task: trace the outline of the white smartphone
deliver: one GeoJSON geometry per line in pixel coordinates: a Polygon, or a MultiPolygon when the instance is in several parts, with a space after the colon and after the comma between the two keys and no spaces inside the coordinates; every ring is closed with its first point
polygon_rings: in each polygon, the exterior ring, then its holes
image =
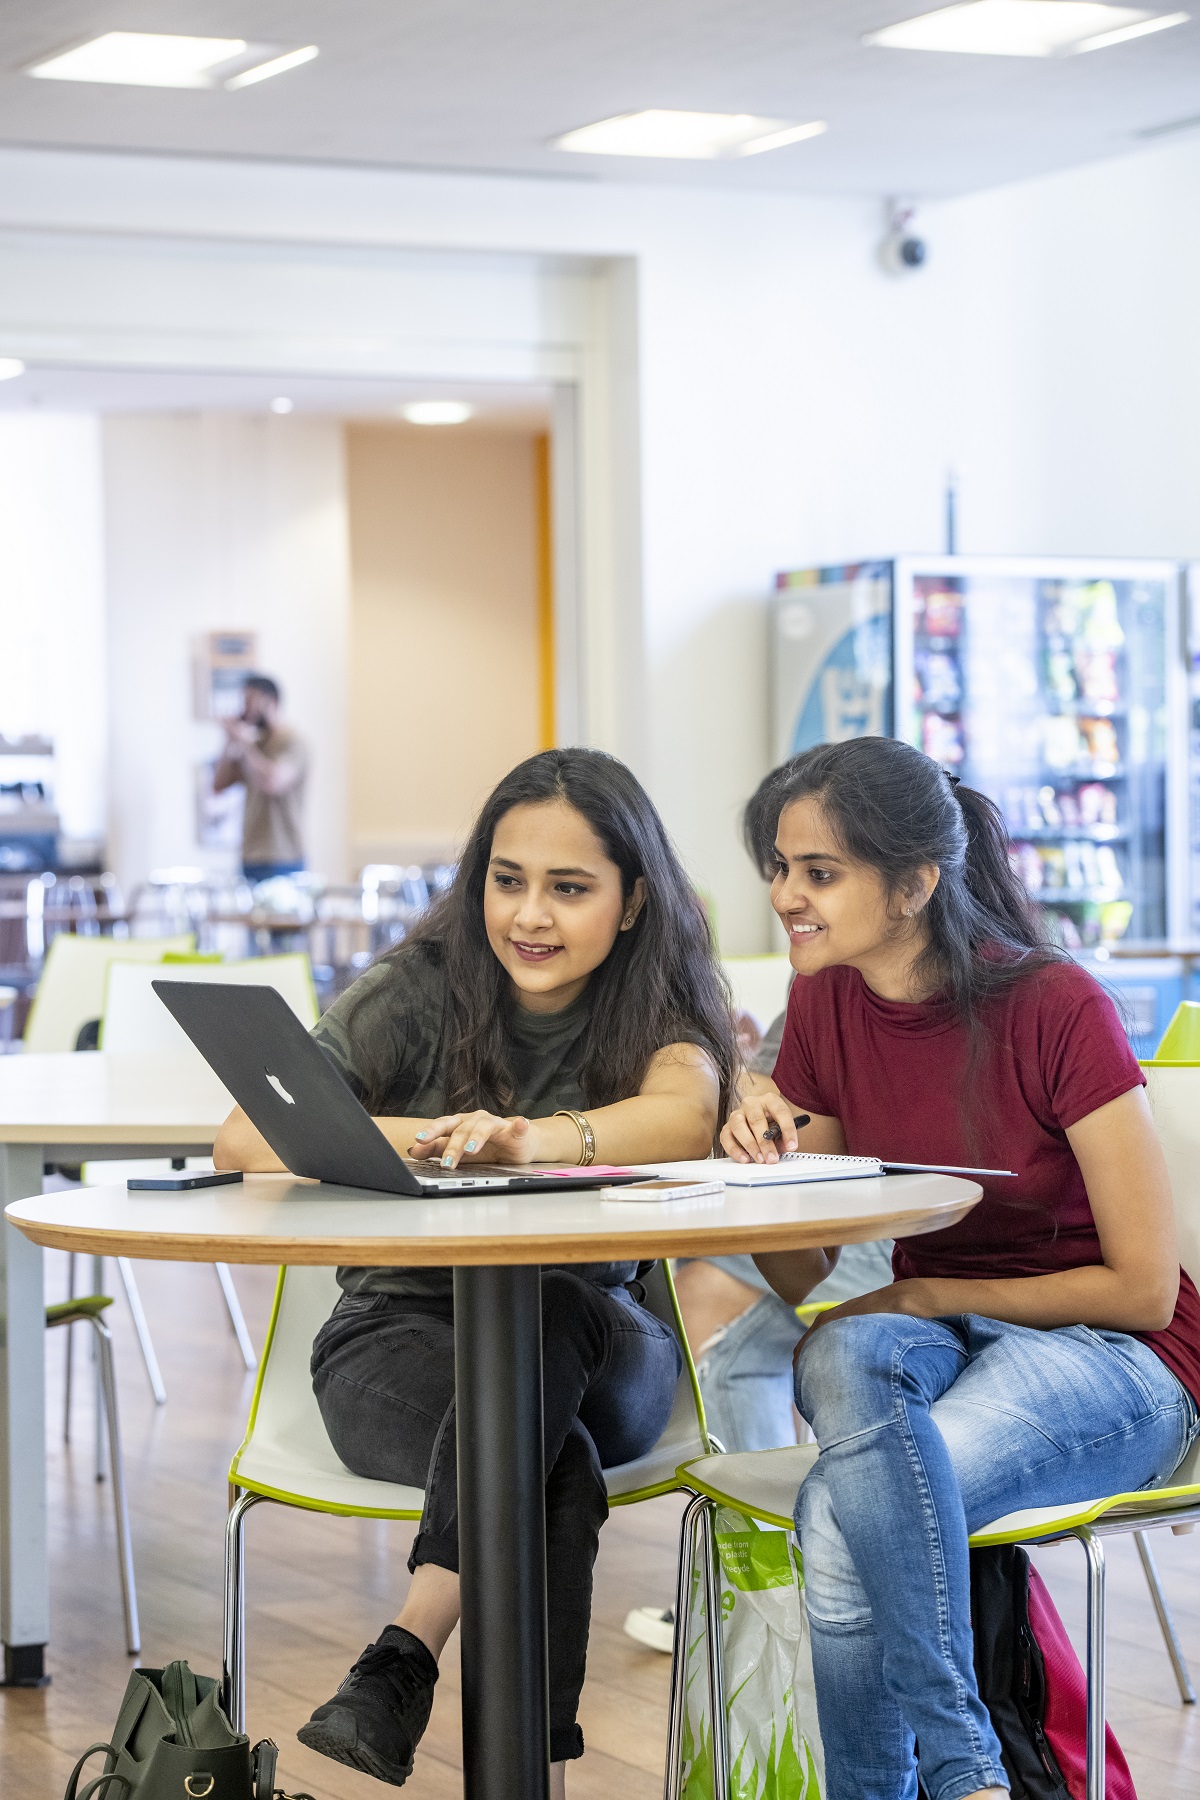
{"type": "Polygon", "coordinates": [[[626,1202],[662,1202],[692,1199],[724,1193],[725,1184],[723,1180],[681,1182],[677,1180],[658,1179],[599,1189],[599,1196],[602,1200],[626,1202]]]}

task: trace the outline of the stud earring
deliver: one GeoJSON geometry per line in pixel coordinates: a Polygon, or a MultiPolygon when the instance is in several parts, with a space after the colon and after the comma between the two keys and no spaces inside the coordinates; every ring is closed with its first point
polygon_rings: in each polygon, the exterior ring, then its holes
{"type": "Polygon", "coordinates": [[[630,914],[625,917],[623,924],[626,929],[630,928],[634,922],[634,915],[630,914]]]}

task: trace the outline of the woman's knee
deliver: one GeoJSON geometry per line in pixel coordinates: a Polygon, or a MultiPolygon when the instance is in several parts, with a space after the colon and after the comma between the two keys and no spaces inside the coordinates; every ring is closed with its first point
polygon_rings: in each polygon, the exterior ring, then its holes
{"type": "Polygon", "coordinates": [[[801,1485],[796,1501],[795,1520],[803,1558],[806,1605],[812,1617],[820,1623],[837,1626],[862,1626],[871,1620],[869,1605],[834,1512],[828,1487],[819,1463],[801,1485]]]}
{"type": "Polygon", "coordinates": [[[795,1393],[798,1410],[811,1423],[823,1448],[840,1437],[876,1427],[894,1418],[897,1383],[910,1399],[930,1404],[956,1376],[966,1360],[965,1350],[953,1330],[944,1322],[885,1312],[843,1316],[820,1325],[804,1337],[796,1368],[795,1393]]]}

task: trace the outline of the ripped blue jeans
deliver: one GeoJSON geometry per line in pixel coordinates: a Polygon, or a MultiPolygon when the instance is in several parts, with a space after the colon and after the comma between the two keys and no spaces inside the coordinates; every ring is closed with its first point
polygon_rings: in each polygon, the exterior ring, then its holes
{"type": "Polygon", "coordinates": [[[795,1515],[803,1554],[816,1690],[829,1800],[916,1800],[914,1738],[919,1741],[921,1778],[932,1800],[958,1800],[984,1787],[1008,1787],[994,1731],[976,1690],[969,1609],[968,1533],[1013,1510],[1074,1502],[1164,1484],[1200,1429],[1197,1408],[1181,1384],[1149,1346],[1126,1334],[1078,1327],[1039,1331],[969,1315],[927,1320],[892,1314],[867,1314],[830,1321],[805,1338],[796,1375],[796,1405],[813,1428],[821,1454],[799,1492],[795,1515]]]}

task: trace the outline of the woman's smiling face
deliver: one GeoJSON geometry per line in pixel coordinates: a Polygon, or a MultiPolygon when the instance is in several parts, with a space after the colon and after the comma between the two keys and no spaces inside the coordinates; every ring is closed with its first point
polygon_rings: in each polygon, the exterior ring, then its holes
{"type": "Polygon", "coordinates": [[[499,820],[493,838],[484,899],[484,924],[491,948],[511,979],[518,1003],[530,1011],[559,1011],[581,994],[591,973],[605,960],[622,929],[630,929],[645,899],[645,883],[639,877],[630,896],[623,894],[621,873],[582,814],[562,799],[515,806],[499,820]]]}
{"type": "Polygon", "coordinates": [[[880,993],[894,985],[892,976],[911,961],[923,946],[925,934],[919,915],[938,879],[934,866],[915,871],[911,895],[890,897],[882,874],[868,865],[850,858],[839,845],[815,798],[809,796],[792,801],[781,813],[776,837],[777,871],[771,885],[771,902],[788,932],[790,962],[797,972],[808,976],[833,965],[853,965],[880,993]]]}

